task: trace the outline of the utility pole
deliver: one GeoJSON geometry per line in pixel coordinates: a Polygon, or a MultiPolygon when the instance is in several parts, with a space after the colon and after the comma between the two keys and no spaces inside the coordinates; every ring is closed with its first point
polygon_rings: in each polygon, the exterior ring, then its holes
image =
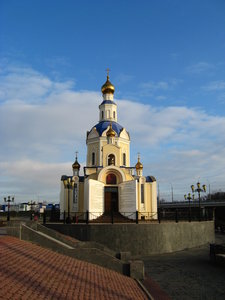
{"type": "Polygon", "coordinates": [[[173,194],[173,185],[171,183],[171,192],[172,202],[172,204],[174,199],[173,194]]]}
{"type": "Polygon", "coordinates": [[[160,192],[159,183],[158,186],[158,206],[160,206],[160,192]]]}

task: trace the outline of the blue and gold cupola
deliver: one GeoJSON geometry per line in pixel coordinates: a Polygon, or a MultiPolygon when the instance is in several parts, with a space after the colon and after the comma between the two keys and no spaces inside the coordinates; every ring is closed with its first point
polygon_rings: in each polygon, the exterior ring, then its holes
{"type": "Polygon", "coordinates": [[[101,90],[103,95],[108,94],[114,94],[115,88],[113,84],[109,81],[109,75],[107,75],[107,79],[105,83],[102,85],[101,90]]]}
{"type": "Polygon", "coordinates": [[[116,122],[117,122],[117,106],[115,102],[114,101],[114,95],[115,89],[114,85],[110,82],[109,77],[109,69],[107,69],[107,78],[106,82],[102,85],[101,89],[103,100],[101,104],[99,106],[100,113],[99,122],[103,121],[116,122]]]}

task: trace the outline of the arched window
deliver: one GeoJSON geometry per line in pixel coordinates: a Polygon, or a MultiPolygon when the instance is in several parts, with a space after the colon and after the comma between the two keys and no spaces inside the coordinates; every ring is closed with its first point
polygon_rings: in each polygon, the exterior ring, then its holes
{"type": "Polygon", "coordinates": [[[115,165],[115,156],[112,154],[111,153],[108,157],[108,165],[115,165]]]}
{"type": "Polygon", "coordinates": [[[102,119],[104,119],[104,111],[102,111],[102,119]]]}
{"type": "Polygon", "coordinates": [[[92,166],[96,165],[95,164],[95,154],[96,153],[92,152],[92,166]]]}
{"type": "Polygon", "coordinates": [[[106,184],[116,184],[117,183],[116,176],[115,174],[108,174],[106,178],[106,184]]]}
{"type": "Polygon", "coordinates": [[[123,165],[126,166],[126,155],[127,154],[123,153],[123,165]]]}
{"type": "Polygon", "coordinates": [[[141,184],[141,203],[144,204],[145,203],[144,194],[144,184],[141,184]]]}
{"type": "Polygon", "coordinates": [[[115,118],[116,114],[115,116],[115,111],[113,111],[113,116],[114,120],[115,118]]]}

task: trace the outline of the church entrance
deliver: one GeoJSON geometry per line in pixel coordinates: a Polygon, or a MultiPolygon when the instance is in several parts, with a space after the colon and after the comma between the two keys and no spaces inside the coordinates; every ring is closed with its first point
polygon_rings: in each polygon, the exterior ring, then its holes
{"type": "Polygon", "coordinates": [[[113,211],[114,212],[118,212],[118,187],[105,187],[105,213],[109,213],[113,211]]]}

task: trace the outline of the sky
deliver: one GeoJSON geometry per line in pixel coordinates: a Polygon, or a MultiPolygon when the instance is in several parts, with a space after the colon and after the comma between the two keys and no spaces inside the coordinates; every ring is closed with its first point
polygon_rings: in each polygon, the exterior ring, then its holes
{"type": "Polygon", "coordinates": [[[0,204],[7,195],[15,196],[15,202],[38,201],[59,202],[60,182],[61,174],[71,175],[76,150],[80,162],[84,167],[86,158],[86,132],[98,123],[98,105],[102,102],[101,87],[106,79],[106,69],[110,68],[110,79],[115,87],[115,100],[118,106],[118,122],[129,131],[131,138],[131,165],[134,166],[137,160],[137,153],[140,152],[144,175],[152,175],[156,177],[161,199],[172,200],[172,189],[174,200],[183,200],[183,195],[191,191],[190,185],[198,182],[206,184],[208,192],[225,191],[225,1],[221,0],[157,0],[116,0],[112,1],[40,0],[36,1],[24,0],[0,0],[0,141],[0,204]]]}

